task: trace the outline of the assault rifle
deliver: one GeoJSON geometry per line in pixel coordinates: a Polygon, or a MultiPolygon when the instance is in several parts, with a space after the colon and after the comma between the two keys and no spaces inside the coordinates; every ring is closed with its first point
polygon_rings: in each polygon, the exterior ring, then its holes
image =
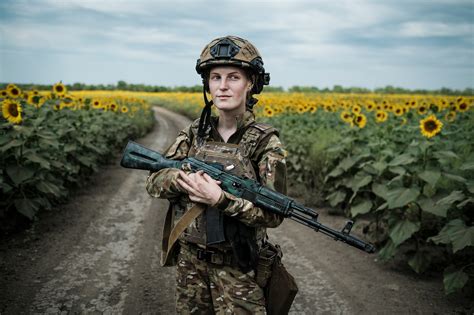
{"type": "Polygon", "coordinates": [[[221,188],[237,197],[251,201],[254,205],[268,211],[278,214],[314,229],[315,231],[324,233],[337,241],[341,241],[351,246],[355,247],[368,253],[375,253],[375,247],[371,244],[363,241],[349,234],[353,225],[353,221],[348,221],[345,226],[340,232],[330,228],[322,224],[317,221],[318,215],[315,211],[300,204],[289,197],[266,187],[251,179],[236,176],[227,172],[221,164],[204,162],[192,157],[181,160],[176,160],[166,159],[162,154],[144,147],[137,143],[129,141],[123,153],[121,162],[121,166],[127,168],[147,170],[155,172],[165,168],[174,168],[181,169],[184,167],[195,172],[202,170],[215,180],[221,181],[221,188]]]}

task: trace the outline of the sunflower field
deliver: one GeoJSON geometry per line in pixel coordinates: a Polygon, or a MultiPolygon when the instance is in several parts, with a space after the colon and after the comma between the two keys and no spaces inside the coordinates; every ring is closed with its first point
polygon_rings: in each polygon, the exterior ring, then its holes
{"type": "MultiPolygon", "coordinates": [[[[254,110],[258,120],[272,124],[280,130],[280,136],[288,151],[287,162],[290,188],[301,197],[310,196],[306,202],[318,206],[329,207],[331,213],[339,213],[352,218],[362,227],[366,238],[378,246],[380,260],[387,261],[395,257],[404,261],[417,273],[433,270],[443,272],[445,290],[447,294],[460,290],[468,283],[472,286],[474,277],[474,162],[474,97],[403,95],[287,93],[264,93],[258,96],[259,101],[254,110]]],[[[199,117],[203,102],[201,93],[160,93],[148,98],[152,102],[186,114],[192,118],[199,117]]]]}
{"type": "Polygon", "coordinates": [[[73,95],[67,92],[66,88],[61,82],[54,85],[52,91],[23,91],[14,84],[9,84],[5,89],[0,91],[0,103],[2,107],[2,117],[0,121],[0,219],[2,223],[0,228],[8,230],[7,219],[16,213],[33,220],[39,210],[48,209],[67,198],[71,188],[85,182],[88,176],[98,170],[99,166],[115,157],[129,137],[138,137],[144,135],[152,127],[154,120],[150,105],[142,99],[126,96],[95,96],[91,98],[81,93],[73,95]]]}

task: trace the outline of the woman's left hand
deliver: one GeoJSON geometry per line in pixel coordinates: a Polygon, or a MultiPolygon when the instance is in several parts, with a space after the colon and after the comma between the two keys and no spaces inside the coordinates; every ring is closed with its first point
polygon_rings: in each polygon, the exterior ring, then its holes
{"type": "Polygon", "coordinates": [[[179,176],[177,180],[180,186],[188,192],[190,200],[194,202],[202,203],[207,204],[212,206],[216,204],[219,200],[222,193],[222,190],[220,186],[221,182],[215,180],[203,171],[199,171],[195,173],[187,174],[180,169],[179,176]]]}

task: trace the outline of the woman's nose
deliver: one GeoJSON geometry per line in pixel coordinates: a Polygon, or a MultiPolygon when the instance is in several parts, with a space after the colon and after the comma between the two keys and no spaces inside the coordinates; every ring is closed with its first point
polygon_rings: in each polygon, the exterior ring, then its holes
{"type": "Polygon", "coordinates": [[[228,89],[227,79],[226,78],[222,78],[220,82],[219,89],[224,90],[228,89]]]}

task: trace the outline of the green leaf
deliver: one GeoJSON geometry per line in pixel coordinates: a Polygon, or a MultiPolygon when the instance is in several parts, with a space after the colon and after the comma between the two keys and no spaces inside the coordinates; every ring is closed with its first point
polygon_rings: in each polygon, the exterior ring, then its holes
{"type": "Polygon", "coordinates": [[[394,166],[407,165],[415,161],[416,159],[412,155],[408,153],[404,153],[395,157],[395,158],[387,164],[390,166],[394,166]]]}
{"type": "Polygon", "coordinates": [[[350,156],[348,157],[347,157],[343,160],[342,160],[338,166],[338,167],[343,169],[345,171],[349,170],[358,160],[357,158],[350,156]]]}
{"type": "Polygon", "coordinates": [[[429,184],[425,184],[423,188],[423,195],[429,198],[433,197],[436,193],[437,189],[429,184]]]}
{"type": "Polygon", "coordinates": [[[24,140],[16,139],[6,144],[1,147],[0,148],[0,152],[5,152],[11,148],[20,146],[24,144],[24,140]]]}
{"type": "Polygon", "coordinates": [[[18,212],[25,216],[31,220],[33,219],[38,209],[38,205],[33,202],[32,200],[28,199],[16,199],[15,201],[14,199],[14,204],[18,212]]]}
{"type": "Polygon", "coordinates": [[[0,137],[0,146],[2,146],[7,143],[11,141],[12,135],[11,133],[7,133],[5,134],[1,134],[0,137]]]}
{"type": "Polygon", "coordinates": [[[356,215],[368,213],[371,209],[373,204],[372,203],[370,200],[365,200],[360,203],[352,206],[350,211],[352,216],[353,217],[358,216],[356,215]]]}
{"type": "Polygon", "coordinates": [[[457,208],[461,209],[462,208],[468,204],[469,203],[470,203],[474,204],[474,198],[469,198],[465,200],[457,205],[457,208]]]}
{"type": "Polygon", "coordinates": [[[443,176],[444,177],[445,177],[452,180],[462,183],[466,183],[468,181],[465,178],[457,175],[446,173],[444,171],[443,176]]]}
{"type": "Polygon", "coordinates": [[[13,165],[9,166],[7,166],[6,172],[16,186],[20,184],[33,177],[35,173],[35,169],[31,167],[24,167],[13,165]]]}
{"type": "Polygon", "coordinates": [[[415,254],[408,262],[408,263],[413,270],[419,274],[420,273],[424,272],[429,266],[431,262],[431,256],[429,256],[426,252],[419,250],[415,253],[415,254]]]}
{"type": "Polygon", "coordinates": [[[383,161],[378,161],[374,163],[373,162],[372,167],[377,170],[380,175],[387,167],[387,163],[383,161]]]}
{"type": "Polygon", "coordinates": [[[47,194],[51,194],[55,196],[55,197],[59,197],[62,195],[61,191],[59,187],[50,182],[44,181],[40,181],[40,182],[36,184],[36,188],[40,191],[47,194]]]}
{"type": "Polygon", "coordinates": [[[408,239],[416,232],[420,229],[420,222],[414,222],[406,220],[401,220],[396,223],[391,229],[389,233],[389,235],[394,244],[397,246],[402,243],[408,239]]]}
{"type": "Polygon", "coordinates": [[[336,177],[344,173],[344,170],[341,168],[337,167],[331,171],[327,176],[326,178],[335,177],[336,177]]]}
{"type": "Polygon", "coordinates": [[[441,176],[441,172],[436,170],[424,170],[424,171],[418,174],[418,177],[428,183],[432,186],[436,186],[435,185],[441,176]]]}
{"type": "Polygon", "coordinates": [[[346,194],[344,191],[338,190],[328,196],[327,199],[332,207],[334,207],[336,206],[344,200],[346,196],[346,194]]]}
{"type": "Polygon", "coordinates": [[[451,194],[437,201],[436,204],[443,205],[447,205],[451,206],[456,202],[464,199],[465,195],[461,192],[463,191],[452,191],[451,194]]]}
{"type": "Polygon", "coordinates": [[[394,167],[392,167],[388,168],[389,171],[395,174],[402,175],[406,174],[407,170],[404,167],[398,166],[394,167]]]}
{"type": "Polygon", "coordinates": [[[373,183],[372,186],[372,192],[376,195],[386,200],[387,198],[388,193],[388,189],[386,185],[379,184],[377,183],[373,183]]]}
{"type": "Polygon", "coordinates": [[[467,246],[474,246],[474,227],[467,227],[464,222],[460,219],[454,219],[447,223],[439,233],[438,235],[429,238],[428,240],[430,240],[437,244],[447,244],[452,243],[453,247],[453,253],[455,253],[460,250],[461,250],[467,246]]]}
{"type": "Polygon", "coordinates": [[[469,192],[473,194],[474,194],[474,181],[469,181],[466,183],[466,187],[469,192]]]}
{"type": "Polygon", "coordinates": [[[397,246],[390,240],[388,240],[388,241],[385,245],[379,252],[379,256],[382,261],[386,261],[393,257],[396,253],[397,249],[397,246]]]}
{"type": "Polygon", "coordinates": [[[446,217],[447,215],[447,211],[451,206],[450,204],[446,205],[447,204],[436,204],[436,202],[431,198],[423,198],[418,201],[418,203],[422,209],[424,211],[442,217],[446,217]]]}
{"type": "Polygon", "coordinates": [[[387,192],[387,200],[389,209],[399,208],[404,206],[411,202],[415,201],[419,195],[421,191],[417,188],[397,188],[387,192]]]}
{"type": "Polygon", "coordinates": [[[386,203],[384,203],[378,207],[375,211],[378,211],[386,209],[388,207],[388,203],[384,202],[386,203]]]}
{"type": "Polygon", "coordinates": [[[467,170],[474,170],[474,161],[470,161],[465,163],[460,166],[460,170],[466,171],[467,170]]]}
{"type": "Polygon", "coordinates": [[[50,169],[50,163],[45,159],[39,155],[38,155],[34,153],[26,155],[26,159],[32,162],[39,164],[42,168],[49,169],[50,169]]]}
{"type": "Polygon", "coordinates": [[[450,294],[459,290],[463,288],[467,282],[469,278],[468,274],[462,271],[462,269],[454,269],[454,266],[450,266],[444,270],[443,281],[445,292],[446,294],[450,294]]]}
{"type": "Polygon", "coordinates": [[[433,156],[438,159],[441,160],[446,159],[444,160],[458,159],[459,157],[458,155],[451,151],[437,151],[433,153],[433,156]]]}

